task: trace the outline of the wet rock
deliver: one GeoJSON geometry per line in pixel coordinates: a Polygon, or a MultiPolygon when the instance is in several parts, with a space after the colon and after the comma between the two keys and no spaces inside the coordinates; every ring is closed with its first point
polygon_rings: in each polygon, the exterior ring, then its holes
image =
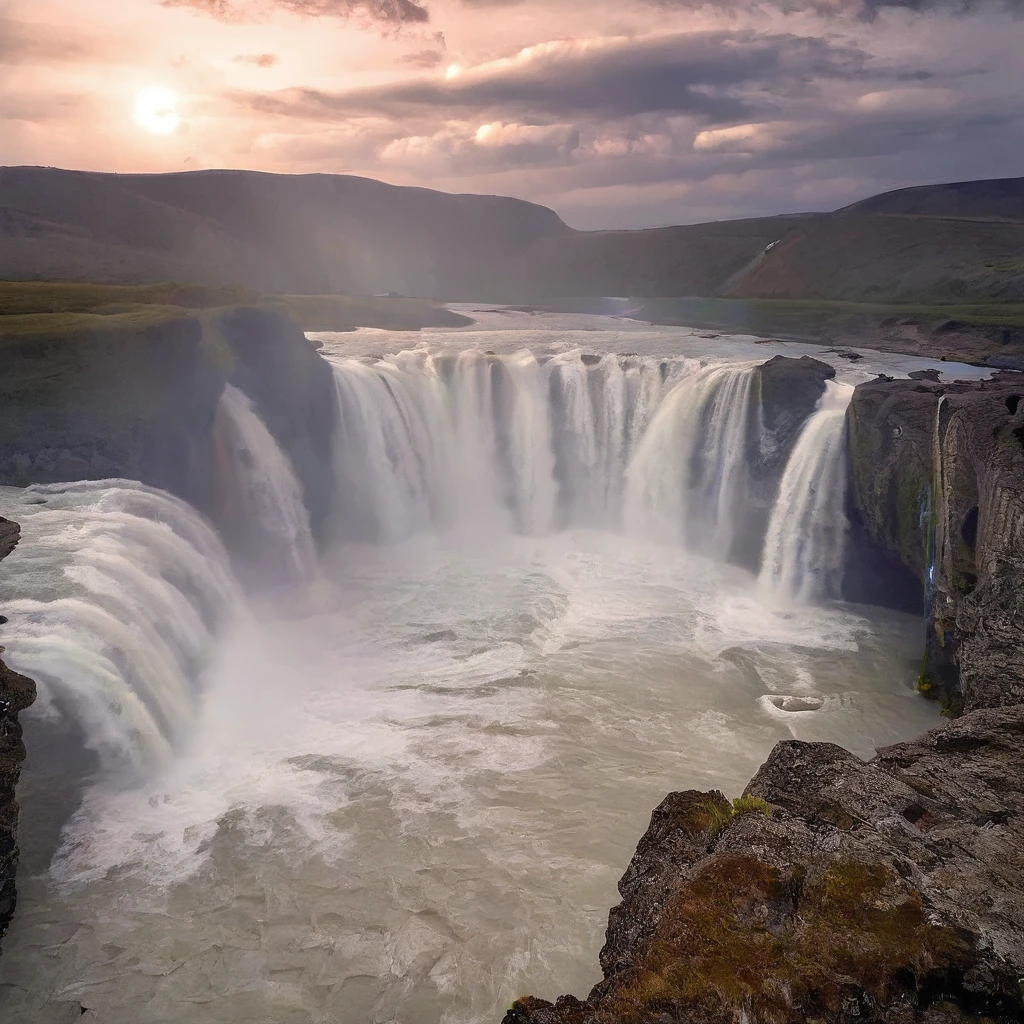
{"type": "Polygon", "coordinates": [[[849,412],[850,502],[855,537],[862,530],[864,550],[877,552],[911,573],[921,588],[927,624],[927,652],[920,685],[954,710],[1024,702],[1024,661],[1019,654],[1024,566],[1024,424],[1019,404],[1024,392],[1024,376],[1006,372],[989,381],[942,383],[923,381],[873,381],[857,387],[849,412]]]}
{"type": "MultiPolygon", "coordinates": [[[[16,903],[15,875],[19,854],[17,842],[18,806],[14,796],[25,751],[18,714],[33,703],[36,693],[34,684],[30,679],[12,671],[0,660],[0,939],[10,923],[16,903]]],[[[0,517],[0,559],[6,557],[18,543],[20,529],[16,524],[0,517]]]]}
{"type": "Polygon", "coordinates": [[[787,695],[770,695],[767,699],[773,706],[782,711],[795,713],[820,710],[824,704],[824,699],[819,697],[787,695]]]}

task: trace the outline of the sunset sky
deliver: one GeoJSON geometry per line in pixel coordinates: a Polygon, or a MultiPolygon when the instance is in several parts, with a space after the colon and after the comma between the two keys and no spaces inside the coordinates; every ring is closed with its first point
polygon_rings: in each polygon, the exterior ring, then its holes
{"type": "Polygon", "coordinates": [[[576,227],[641,226],[834,207],[878,191],[923,182],[1024,174],[1024,3],[876,6],[837,0],[787,0],[696,5],[685,0],[371,0],[100,0],[0,0],[0,163],[143,171],[238,167],[287,172],[346,172],[447,190],[510,194],[548,204],[576,227]]]}

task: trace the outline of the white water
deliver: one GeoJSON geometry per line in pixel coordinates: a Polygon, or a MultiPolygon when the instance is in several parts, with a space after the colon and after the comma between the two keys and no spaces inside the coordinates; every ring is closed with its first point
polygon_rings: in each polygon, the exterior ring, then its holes
{"type": "Polygon", "coordinates": [[[721,558],[727,558],[733,543],[735,514],[743,499],[744,463],[752,402],[751,389],[756,363],[735,363],[705,366],[686,378],[670,393],[647,432],[628,471],[627,521],[632,532],[670,542],[697,545],[721,558]]]}
{"type": "Polygon", "coordinates": [[[527,350],[499,357],[475,348],[452,354],[421,348],[374,360],[341,360],[334,366],[340,414],[336,467],[339,483],[336,527],[343,538],[392,542],[428,529],[486,532],[510,530],[536,536],[571,527],[627,528],[636,537],[705,546],[725,558],[733,542],[733,513],[742,500],[755,363],[713,365],[610,354],[588,360],[578,349],[539,360],[527,350]]]}
{"type": "Polygon", "coordinates": [[[9,622],[2,627],[7,663],[37,681],[39,697],[34,713],[79,724],[85,744],[109,767],[160,761],[196,726],[200,681],[216,630],[232,617],[240,599],[221,543],[211,528],[186,503],[132,481],[34,486],[0,501],[0,512],[23,524],[23,538],[0,578],[0,600],[9,622]]]}
{"type": "MultiPolygon", "coordinates": [[[[337,541],[323,557],[314,601],[302,588],[253,605],[226,634],[211,626],[232,603],[232,584],[220,546],[190,509],[150,491],[129,530],[104,517],[121,503],[95,484],[6,513],[24,525],[24,541],[2,568],[0,596],[57,602],[76,596],[125,620],[112,644],[157,652],[168,622],[202,625],[185,649],[196,667],[160,706],[184,709],[169,725],[152,714],[160,751],[145,775],[61,774],[61,762],[31,764],[23,788],[21,908],[3,949],[0,1014],[6,1024],[97,1020],[109,1024],[370,1024],[494,1024],[520,993],[587,992],[616,884],[654,807],[669,789],[719,787],[736,796],[773,744],[788,737],[839,742],[866,756],[873,746],[913,735],[934,722],[934,709],[913,692],[919,643],[916,619],[833,605],[792,610],[761,600],[753,576],[723,562],[744,490],[741,440],[758,428],[746,366],[705,365],[681,355],[584,358],[558,338],[530,353],[514,347],[500,356],[428,346],[372,360],[338,358],[337,541]],[[95,547],[65,538],[67,527],[107,537],[119,567],[105,582],[76,575],[95,547]],[[84,790],[51,861],[49,802],[62,787],[84,790]],[[168,532],[203,557],[175,550],[173,573],[162,560],[168,532]],[[156,592],[151,605],[134,596],[145,580],[156,592]],[[186,569],[220,587],[179,582],[186,569]]],[[[236,402],[250,440],[231,445],[233,468],[277,548],[308,535],[296,510],[294,473],[236,402]]],[[[89,715],[95,702],[115,726],[109,687],[138,685],[116,665],[112,674],[51,674],[50,700],[25,717],[30,751],[45,751],[51,706],[105,736],[89,715]]],[[[110,765],[148,757],[134,726],[98,748],[110,765]]],[[[0,629],[12,660],[38,679],[41,662],[19,661],[18,618],[0,629]]],[[[792,461],[794,505],[807,505],[792,461]]],[[[89,632],[74,623],[73,644],[86,644],[89,632]]]]}
{"type": "Polygon", "coordinates": [[[317,555],[300,484],[289,461],[255,411],[246,395],[234,386],[228,384],[221,398],[218,413],[218,437],[228,448],[232,479],[228,482],[238,505],[238,516],[248,533],[256,535],[250,545],[260,563],[276,577],[296,584],[307,583],[315,578],[317,570],[317,555]]]}
{"type": "Polygon", "coordinates": [[[847,530],[845,507],[846,479],[845,416],[854,391],[851,387],[830,381],[816,411],[807,421],[788,461],[771,517],[766,538],[759,584],[763,594],[786,601],[806,602],[839,596],[847,530]]]}

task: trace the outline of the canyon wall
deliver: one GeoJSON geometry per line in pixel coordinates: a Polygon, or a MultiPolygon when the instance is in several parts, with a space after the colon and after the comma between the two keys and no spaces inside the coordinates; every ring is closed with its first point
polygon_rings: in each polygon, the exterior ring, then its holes
{"type": "MultiPolygon", "coordinates": [[[[35,685],[31,680],[8,669],[0,656],[0,939],[6,931],[14,911],[16,902],[15,875],[18,859],[17,831],[18,809],[15,792],[25,754],[21,727],[18,720],[19,713],[32,704],[35,698],[35,685]]],[[[20,530],[17,524],[0,517],[0,563],[17,545],[20,530]]],[[[5,621],[0,614],[0,625],[5,621]]]]}
{"type": "Polygon", "coordinates": [[[1020,583],[1024,578],[1024,409],[1018,406],[1024,391],[1024,376],[1007,372],[990,381],[946,384],[928,380],[877,380],[857,387],[849,414],[852,517],[867,539],[924,586],[927,644],[920,687],[945,702],[950,711],[1024,703],[1024,664],[1019,656],[1020,625],[1024,617],[1020,583]]]}
{"type": "Polygon", "coordinates": [[[0,376],[0,484],[12,485],[112,478],[131,478],[174,493],[216,519],[221,470],[214,436],[219,398],[229,382],[245,391],[282,449],[290,456],[303,487],[314,525],[323,520],[334,483],[330,447],[336,413],[331,371],[295,322],[283,313],[266,307],[232,307],[191,315],[157,313],[140,322],[114,317],[72,318],[66,330],[52,328],[0,337],[6,364],[0,376]]]}

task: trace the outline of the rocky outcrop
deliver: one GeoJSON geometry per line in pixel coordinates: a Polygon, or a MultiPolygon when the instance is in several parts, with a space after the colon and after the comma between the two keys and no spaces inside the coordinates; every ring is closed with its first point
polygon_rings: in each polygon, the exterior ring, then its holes
{"type": "MultiPolygon", "coordinates": [[[[16,900],[15,875],[18,858],[17,834],[18,812],[15,791],[25,753],[18,716],[20,712],[31,705],[35,698],[35,686],[31,680],[8,669],[0,656],[0,938],[5,932],[13,914],[16,900]]],[[[18,542],[19,526],[0,517],[0,560],[7,556],[18,542]]],[[[0,613],[0,640],[2,642],[4,617],[0,613]]]]}
{"type": "Polygon", "coordinates": [[[114,317],[72,318],[69,326],[5,336],[0,328],[5,364],[0,377],[0,484],[16,485],[120,477],[138,480],[180,496],[208,514],[216,515],[219,467],[213,438],[217,405],[226,383],[234,383],[247,393],[297,470],[315,523],[323,518],[334,476],[329,451],[335,414],[332,371],[295,323],[280,311],[265,307],[236,307],[190,315],[155,316],[138,323],[114,317]]]}
{"type": "Polygon", "coordinates": [[[880,379],[857,387],[849,414],[851,518],[867,540],[923,584],[929,640],[920,683],[957,710],[1024,702],[1024,664],[1019,656],[1019,624],[1024,614],[1020,583],[1024,576],[1024,408],[1018,407],[1024,392],[1024,376],[1007,372],[990,381],[948,383],[880,379]]]}
{"type": "Polygon", "coordinates": [[[584,1002],[566,996],[553,1005],[528,997],[511,1007],[504,1024],[684,1024],[722,1024],[726,1022],[924,1024],[1021,1020],[1024,1013],[1024,894],[1024,707],[978,711],[912,742],[887,748],[867,763],[833,744],[780,743],[735,806],[718,793],[673,793],[659,806],[620,885],[622,904],[612,911],[601,961],[604,977],[584,1002]]]}

